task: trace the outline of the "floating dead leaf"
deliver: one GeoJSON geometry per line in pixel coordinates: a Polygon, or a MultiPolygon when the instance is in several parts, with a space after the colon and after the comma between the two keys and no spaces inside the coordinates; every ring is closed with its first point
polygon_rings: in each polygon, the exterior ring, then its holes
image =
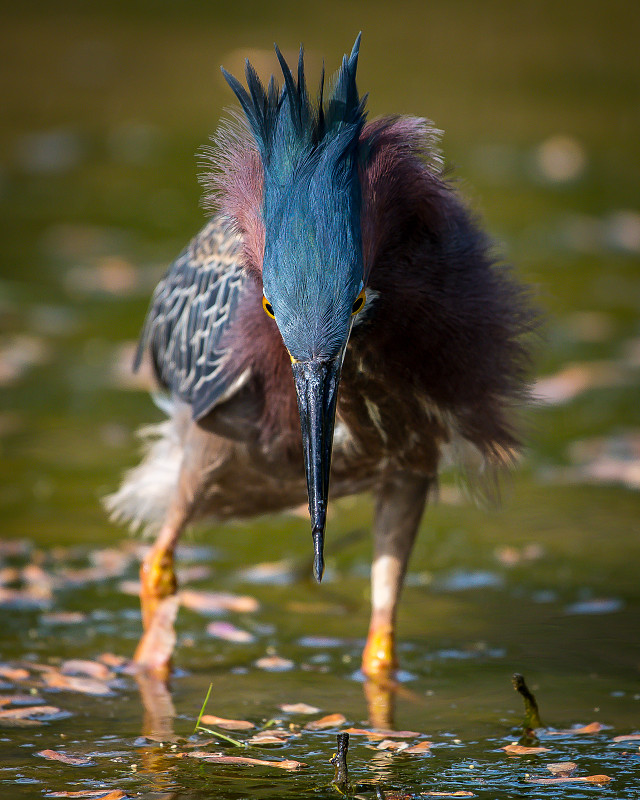
{"type": "Polygon", "coordinates": [[[106,681],[114,677],[112,672],[105,664],[95,661],[83,659],[70,659],[62,663],[60,670],[64,675],[78,675],[85,676],[102,681],[106,681]]]}
{"type": "Polygon", "coordinates": [[[119,582],[118,587],[121,592],[125,594],[135,596],[139,596],[141,589],[141,585],[140,581],[132,580],[124,580],[119,582]]]}
{"type": "Polygon", "coordinates": [[[403,752],[406,754],[422,754],[430,752],[431,748],[432,742],[428,741],[424,741],[409,747],[403,752]]]}
{"type": "Polygon", "coordinates": [[[294,563],[291,559],[286,559],[280,561],[259,563],[251,567],[240,570],[238,574],[240,580],[253,583],[282,585],[291,582],[293,577],[294,563]]]}
{"type": "Polygon", "coordinates": [[[259,732],[247,740],[247,744],[252,745],[281,744],[285,743],[293,734],[289,731],[278,729],[267,729],[259,732]]]}
{"type": "Polygon", "coordinates": [[[60,791],[46,792],[44,796],[51,798],[86,798],[92,800],[121,800],[128,796],[120,790],[87,790],[80,791],[60,791]]]}
{"type": "Polygon", "coordinates": [[[183,590],[179,595],[181,605],[199,613],[208,614],[215,614],[225,611],[231,611],[241,613],[253,613],[259,609],[259,604],[256,598],[245,595],[238,595],[220,592],[208,592],[192,590],[183,590]]]}
{"type": "Polygon", "coordinates": [[[118,548],[104,548],[91,551],[89,555],[89,559],[94,566],[102,568],[115,576],[121,574],[132,562],[134,558],[133,554],[118,548]]]}
{"type": "Polygon", "coordinates": [[[613,742],[618,742],[633,741],[640,740],[640,734],[629,734],[627,735],[623,735],[617,736],[613,738],[613,742]]]}
{"type": "Polygon", "coordinates": [[[545,778],[525,778],[528,783],[551,785],[567,783],[579,783],[602,784],[610,782],[611,778],[605,775],[594,775],[590,776],[569,776],[545,778]]]}
{"type": "Polygon", "coordinates": [[[23,668],[17,668],[4,664],[0,664],[0,677],[10,681],[22,681],[29,678],[29,672],[23,668]]]}
{"type": "Polygon", "coordinates": [[[546,752],[550,752],[550,748],[540,747],[529,747],[516,744],[511,744],[500,748],[510,755],[524,755],[537,754],[546,752]]]}
{"type": "Polygon", "coordinates": [[[92,678],[79,677],[67,675],[53,670],[43,674],[43,679],[47,686],[64,691],[75,692],[95,696],[110,696],[114,693],[106,683],[92,678]]]}
{"type": "Polygon", "coordinates": [[[267,760],[236,756],[228,756],[218,753],[212,753],[204,751],[193,751],[195,752],[179,754],[182,756],[187,756],[210,762],[226,764],[232,764],[252,766],[260,766],[273,767],[290,771],[294,771],[305,765],[301,762],[290,760],[267,760]]]}
{"type": "Polygon", "coordinates": [[[69,624],[78,624],[86,622],[87,618],[87,615],[81,612],[53,612],[44,614],[40,618],[40,622],[46,625],[69,624]]]}
{"type": "MultiPolygon", "coordinates": [[[[399,792],[393,792],[385,791],[384,796],[385,800],[413,800],[414,794],[407,794],[399,792]]],[[[358,795],[354,796],[358,798],[362,798],[365,796],[358,795]]]]}
{"type": "Polygon", "coordinates": [[[342,726],[346,721],[346,717],[338,712],[333,714],[327,715],[317,720],[309,722],[304,727],[308,730],[317,731],[342,726]]]}
{"type": "Polygon", "coordinates": [[[110,653],[105,653],[98,656],[97,660],[109,667],[113,669],[119,669],[127,665],[129,661],[127,658],[110,653]]]}
{"type": "Polygon", "coordinates": [[[281,704],[278,708],[285,713],[300,714],[312,714],[319,713],[321,709],[304,703],[297,703],[293,704],[281,704]]]}
{"type": "Polygon", "coordinates": [[[26,557],[28,556],[32,546],[28,539],[6,539],[1,541],[0,542],[0,557],[26,557]]]}
{"type": "Polygon", "coordinates": [[[120,255],[104,255],[96,258],[92,265],[75,266],[69,269],[64,278],[65,286],[75,294],[100,294],[104,293],[120,296],[127,296],[139,290],[140,280],[140,275],[130,262],[120,255]]]}
{"type": "Polygon", "coordinates": [[[599,733],[607,727],[607,726],[599,722],[593,722],[586,725],[574,727],[575,728],[556,730],[548,730],[544,731],[544,736],[556,736],[579,735],[590,735],[599,733]]]}
{"type": "Polygon", "coordinates": [[[564,610],[566,614],[572,614],[587,615],[615,613],[623,608],[624,604],[622,600],[617,598],[604,598],[593,598],[589,600],[577,602],[566,606],[564,610]]]}
{"type": "Polygon", "coordinates": [[[278,672],[287,671],[293,669],[295,665],[293,661],[276,655],[271,655],[262,657],[255,662],[255,666],[265,671],[278,672]]]}
{"type": "Polygon", "coordinates": [[[91,758],[84,756],[73,756],[50,749],[46,749],[38,752],[37,755],[47,759],[61,762],[68,765],[77,766],[85,766],[94,765],[95,763],[91,758]]]}
{"type": "Polygon", "coordinates": [[[255,641],[255,637],[250,632],[243,630],[228,622],[217,621],[209,624],[206,629],[208,634],[218,639],[235,643],[250,643],[255,641]]]}
{"type": "Polygon", "coordinates": [[[4,586],[7,584],[18,582],[20,579],[20,570],[16,567],[4,567],[0,569],[0,585],[4,586]]]}
{"type": "Polygon", "coordinates": [[[116,347],[114,351],[109,375],[110,383],[121,389],[137,391],[153,391],[157,385],[154,375],[152,361],[145,349],[139,369],[134,372],[132,366],[138,347],[137,341],[127,341],[116,347]]]}
{"type": "Polygon", "coordinates": [[[390,739],[384,739],[374,746],[371,746],[375,749],[385,751],[402,751],[408,749],[409,746],[407,742],[402,741],[398,741],[390,739]]]}
{"type": "Polygon", "coordinates": [[[0,695],[0,707],[7,705],[31,706],[35,705],[44,704],[45,700],[39,696],[28,694],[16,694],[12,695],[0,695]]]}
{"type": "Polygon", "coordinates": [[[44,705],[36,705],[34,706],[18,706],[14,708],[4,709],[0,710],[0,719],[24,719],[41,716],[51,716],[63,713],[60,708],[54,706],[44,705]]]}
{"type": "Polygon", "coordinates": [[[585,391],[594,388],[613,386],[622,382],[623,378],[621,370],[615,363],[606,361],[570,364],[557,373],[538,380],[534,388],[534,396],[538,402],[554,405],[566,403],[585,391]]]}
{"type": "Polygon", "coordinates": [[[42,587],[38,588],[34,586],[26,589],[11,589],[0,586],[0,607],[18,610],[43,610],[49,608],[52,602],[52,598],[50,590],[46,587],[42,587]]]}
{"type": "Polygon", "coordinates": [[[422,736],[421,732],[412,731],[373,730],[358,728],[349,728],[343,731],[352,735],[364,735],[371,739],[398,738],[412,738],[422,736]]]}
{"type": "Polygon", "coordinates": [[[0,385],[10,385],[20,379],[31,367],[39,365],[47,361],[50,356],[50,349],[45,340],[31,335],[20,334],[5,338],[0,343],[0,385]]]}
{"type": "Polygon", "coordinates": [[[202,564],[196,564],[188,566],[184,566],[177,570],[176,573],[178,585],[185,585],[191,582],[205,580],[211,577],[212,571],[209,566],[202,564]]]}
{"type": "Polygon", "coordinates": [[[228,719],[209,714],[205,714],[201,716],[200,722],[205,725],[212,725],[227,730],[233,730],[237,731],[242,730],[249,730],[255,728],[255,726],[252,722],[245,720],[240,720],[228,719]]]}
{"type": "Polygon", "coordinates": [[[573,774],[577,767],[577,764],[573,762],[555,762],[557,763],[548,764],[547,768],[554,776],[561,777],[559,776],[565,777],[573,774]]]}
{"type": "Polygon", "coordinates": [[[532,562],[537,560],[544,556],[544,548],[540,545],[535,543],[531,543],[521,548],[510,546],[498,547],[494,552],[496,559],[504,566],[509,568],[526,563],[532,562]]]}

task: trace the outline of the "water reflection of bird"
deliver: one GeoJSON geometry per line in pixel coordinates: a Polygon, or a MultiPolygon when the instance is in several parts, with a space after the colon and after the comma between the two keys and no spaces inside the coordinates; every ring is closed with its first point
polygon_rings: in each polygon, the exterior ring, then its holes
{"type": "Polygon", "coordinates": [[[482,470],[511,461],[519,446],[510,423],[510,408],[526,394],[523,374],[528,352],[521,338],[533,322],[525,293],[493,259],[485,236],[443,175],[434,130],[425,120],[393,116],[367,123],[355,80],[360,38],[344,60],[330,92],[314,101],[308,96],[301,50],[296,78],[277,50],[285,82],[281,91],[273,78],[265,89],[248,61],[246,67],[247,89],[225,71],[245,115],[221,131],[211,154],[214,168],[205,180],[219,211],[183,253],[157,287],[138,351],[150,351],[158,382],[170,392],[169,419],[154,430],[147,455],[108,502],[115,517],[160,530],[141,570],[144,637],[136,655],[141,664],[156,667],[169,657],[149,639],[163,601],[176,593],[173,552],[184,526],[198,519],[243,517],[292,507],[308,499],[318,581],[323,574],[323,540],[330,483],[333,498],[373,489],[376,499],[371,622],[362,664],[365,674],[388,674],[395,665],[395,616],[406,567],[429,491],[436,485],[439,463],[447,451],[474,453],[482,470]]]}

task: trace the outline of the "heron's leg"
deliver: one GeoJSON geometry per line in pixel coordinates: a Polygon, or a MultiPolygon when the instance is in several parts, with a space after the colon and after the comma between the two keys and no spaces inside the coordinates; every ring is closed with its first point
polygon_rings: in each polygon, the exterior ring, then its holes
{"type": "Polygon", "coordinates": [[[176,594],[177,584],[174,566],[174,551],[184,526],[181,516],[173,514],[164,524],[153,545],[143,559],[140,570],[141,587],[140,594],[143,628],[146,632],[150,627],[160,602],[166,598],[176,594]]]}
{"type": "Polygon", "coordinates": [[[154,544],[143,560],[140,571],[141,581],[140,598],[143,623],[143,634],[137,646],[133,659],[138,666],[156,679],[166,682],[170,677],[171,660],[176,640],[174,624],[178,609],[177,584],[174,567],[174,551],[184,524],[166,522],[154,544]]]}
{"type": "Polygon", "coordinates": [[[371,577],[371,596],[372,608],[370,625],[362,662],[362,670],[368,677],[389,676],[397,666],[395,647],[395,629],[396,611],[409,558],[424,508],[431,479],[401,472],[387,479],[379,489],[374,522],[374,554],[371,577]]]}

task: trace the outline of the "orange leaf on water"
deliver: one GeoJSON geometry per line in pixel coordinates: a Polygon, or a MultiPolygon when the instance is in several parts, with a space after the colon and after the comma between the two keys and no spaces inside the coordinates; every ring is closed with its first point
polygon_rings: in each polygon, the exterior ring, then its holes
{"type": "Polygon", "coordinates": [[[43,675],[43,680],[49,687],[59,689],[63,691],[77,692],[94,696],[111,696],[113,693],[107,683],[91,678],[77,677],[63,674],[53,670],[43,675]]]}
{"type": "Polygon", "coordinates": [[[90,758],[83,756],[72,756],[49,749],[37,752],[37,755],[50,760],[60,761],[65,764],[75,766],[84,766],[93,765],[95,762],[90,758]]]}
{"type": "Polygon", "coordinates": [[[293,669],[295,665],[293,661],[276,655],[271,655],[262,657],[256,660],[255,665],[260,669],[272,672],[281,672],[293,669]]]}
{"type": "Polygon", "coordinates": [[[35,705],[37,706],[23,707],[25,706],[0,710],[0,719],[24,719],[37,716],[46,716],[59,714],[61,710],[57,707],[45,705],[35,705]]]}
{"type": "Polygon", "coordinates": [[[573,762],[558,762],[556,763],[548,764],[547,768],[554,776],[561,777],[566,777],[572,774],[577,769],[577,764],[573,762]]]}
{"type": "Polygon", "coordinates": [[[250,745],[281,744],[287,742],[288,740],[293,734],[288,731],[277,729],[268,729],[257,733],[245,742],[250,745]]]}
{"type": "Polygon", "coordinates": [[[233,730],[237,731],[242,730],[248,730],[252,729],[256,726],[248,720],[240,720],[228,719],[209,714],[205,714],[200,718],[200,722],[205,725],[213,725],[226,730],[233,730]]]}
{"type": "Polygon", "coordinates": [[[210,762],[226,764],[232,764],[252,766],[262,766],[273,767],[290,771],[296,770],[305,765],[301,762],[290,760],[266,760],[237,756],[228,756],[217,753],[212,753],[204,751],[195,751],[187,754],[179,754],[182,756],[187,756],[210,762]]]}
{"type": "Polygon", "coordinates": [[[126,794],[120,790],[110,790],[106,789],[92,790],[87,789],[83,791],[53,791],[45,793],[44,797],[55,798],[86,798],[89,800],[121,800],[126,797],[126,794]]]}
{"type": "Polygon", "coordinates": [[[520,755],[537,754],[546,752],[550,752],[550,748],[540,747],[529,747],[516,744],[511,744],[500,748],[510,755],[520,755]]]}
{"type": "Polygon", "coordinates": [[[409,746],[407,742],[391,740],[392,739],[384,739],[375,746],[368,746],[375,749],[385,751],[403,751],[407,750],[409,746]]]}
{"type": "Polygon", "coordinates": [[[21,681],[29,678],[29,673],[26,669],[20,668],[14,668],[4,664],[0,664],[0,677],[10,681],[21,681]]]}
{"type": "Polygon", "coordinates": [[[424,741],[409,747],[403,752],[406,754],[422,754],[430,752],[431,748],[432,742],[428,741],[424,741]]]}
{"type": "Polygon", "coordinates": [[[281,704],[278,708],[285,713],[310,714],[319,713],[321,709],[304,703],[297,703],[295,704],[281,704]]]}
{"type": "Polygon", "coordinates": [[[562,736],[571,735],[596,734],[608,727],[599,722],[593,722],[586,725],[568,729],[554,730],[547,730],[544,732],[544,736],[562,736]]]}
{"type": "Polygon", "coordinates": [[[238,595],[220,592],[208,592],[192,590],[182,590],[179,595],[181,605],[199,613],[218,613],[222,611],[232,611],[240,613],[250,613],[259,610],[259,602],[253,597],[246,595],[238,595]]]}
{"type": "Polygon", "coordinates": [[[339,713],[327,715],[317,720],[309,722],[305,725],[305,729],[315,731],[338,727],[346,722],[345,716],[339,713]]]}
{"type": "Polygon", "coordinates": [[[344,732],[353,735],[364,735],[372,739],[397,738],[412,738],[422,736],[422,733],[414,731],[373,730],[369,729],[355,728],[347,728],[344,732]]]}
{"type": "Polygon", "coordinates": [[[60,671],[66,675],[76,675],[89,677],[97,680],[104,681],[108,680],[114,677],[110,669],[103,663],[86,659],[69,659],[61,664],[60,671]]]}
{"type": "Polygon", "coordinates": [[[629,734],[627,735],[623,735],[617,736],[613,738],[613,742],[617,742],[632,741],[640,740],[640,734],[629,734]]]}
{"type": "Polygon", "coordinates": [[[527,782],[536,784],[553,785],[567,783],[581,783],[602,784],[610,782],[611,778],[605,775],[593,775],[591,776],[563,776],[548,778],[526,778],[527,782]]]}

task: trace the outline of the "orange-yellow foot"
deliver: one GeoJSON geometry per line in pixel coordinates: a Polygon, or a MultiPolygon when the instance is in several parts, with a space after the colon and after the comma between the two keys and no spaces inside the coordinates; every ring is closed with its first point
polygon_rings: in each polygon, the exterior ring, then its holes
{"type": "Polygon", "coordinates": [[[140,573],[141,584],[140,597],[143,626],[145,631],[149,630],[159,605],[165,598],[176,595],[177,583],[174,568],[173,552],[164,549],[152,549],[145,557],[141,566],[140,573]]]}
{"type": "Polygon", "coordinates": [[[178,609],[179,599],[177,595],[172,595],[159,602],[156,607],[154,616],[149,626],[144,632],[138,644],[133,659],[140,669],[144,670],[151,676],[165,683],[170,677],[171,665],[171,658],[175,647],[176,637],[174,624],[178,609]]]}
{"type": "Polygon", "coordinates": [[[143,669],[161,681],[167,681],[170,675],[171,659],[176,640],[174,624],[178,608],[177,583],[174,570],[173,553],[166,549],[157,548],[151,550],[144,559],[140,572],[141,584],[140,597],[144,632],[134,654],[134,661],[143,669]]]}
{"type": "Polygon", "coordinates": [[[389,624],[371,624],[362,658],[362,672],[367,676],[373,678],[390,678],[398,665],[395,653],[395,639],[393,626],[389,624]]]}

